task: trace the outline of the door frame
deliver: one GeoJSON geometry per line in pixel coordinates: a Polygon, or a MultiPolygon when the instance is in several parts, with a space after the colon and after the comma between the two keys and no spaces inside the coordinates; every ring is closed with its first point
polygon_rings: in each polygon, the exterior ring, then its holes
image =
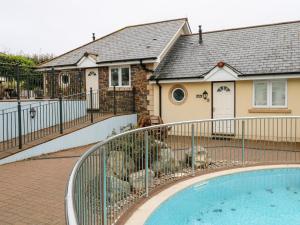
{"type": "MultiPolygon", "coordinates": [[[[84,87],[86,92],[85,92],[87,96],[90,92],[90,89],[87,90],[87,81],[88,73],[87,75],[88,70],[93,71],[91,70],[96,70],[97,72],[98,80],[97,78],[97,83],[98,89],[96,90],[98,93],[94,96],[97,96],[97,100],[94,99],[93,110],[94,111],[96,112],[100,110],[100,83],[99,85],[100,77],[99,68],[97,67],[87,67],[89,68],[84,68],[84,75],[85,83],[85,87],[84,87]]],[[[88,108],[88,111],[91,111],[91,108],[88,108]]],[[[95,91],[94,89],[92,90],[95,91]]]]}
{"type": "MultiPolygon", "coordinates": [[[[211,84],[211,119],[215,119],[213,117],[214,98],[214,93],[213,86],[214,88],[214,83],[233,83],[234,87],[234,110],[233,115],[234,113],[234,119],[236,116],[236,81],[212,81],[211,84]]],[[[234,120],[234,129],[233,133],[227,134],[222,134],[214,133],[213,122],[212,123],[212,135],[216,135],[229,136],[235,136],[235,126],[236,124],[234,120]]]]}

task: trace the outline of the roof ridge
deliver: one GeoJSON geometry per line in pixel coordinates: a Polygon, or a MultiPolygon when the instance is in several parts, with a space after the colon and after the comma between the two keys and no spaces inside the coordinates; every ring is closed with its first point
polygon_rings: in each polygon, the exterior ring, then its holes
{"type": "Polygon", "coordinates": [[[174,19],[164,20],[154,22],[144,23],[132,25],[126,26],[123,28],[128,28],[140,26],[150,25],[169,22],[175,21],[184,20],[188,21],[188,18],[187,17],[183,17],[181,18],[174,19]]]}
{"type": "Polygon", "coordinates": [[[117,31],[112,32],[101,37],[96,39],[97,40],[91,41],[78,47],[68,51],[49,60],[42,63],[36,66],[38,67],[42,67],[43,65],[48,63],[56,59],[65,55],[81,48],[98,41],[103,39],[114,34],[119,32],[128,28],[134,27],[141,26],[149,25],[162,23],[175,21],[184,20],[188,21],[188,18],[184,17],[182,18],[174,19],[158,21],[154,22],[138,24],[134,25],[126,26],[116,30],[117,31]]]}
{"type": "MultiPolygon", "coordinates": [[[[275,23],[265,24],[249,26],[233,28],[224,29],[211,31],[203,32],[202,34],[216,33],[221,32],[229,31],[233,31],[247,29],[257,28],[264,27],[272,26],[283,25],[287,24],[300,23],[300,20],[296,20],[294,21],[290,21],[275,23]]],[[[185,34],[181,36],[188,36],[197,35],[200,33],[193,33],[191,34],[185,34]]]]}

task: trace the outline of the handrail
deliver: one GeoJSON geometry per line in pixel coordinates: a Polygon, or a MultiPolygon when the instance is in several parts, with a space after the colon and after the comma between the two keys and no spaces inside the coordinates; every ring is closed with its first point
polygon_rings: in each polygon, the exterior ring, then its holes
{"type": "MultiPolygon", "coordinates": [[[[78,172],[80,168],[88,157],[90,156],[102,147],[111,142],[126,136],[135,134],[146,131],[162,130],[162,128],[175,127],[175,126],[196,124],[207,123],[207,124],[212,122],[219,123],[231,121],[244,121],[273,120],[277,120],[277,129],[279,129],[278,125],[278,121],[285,121],[283,120],[290,121],[295,120],[295,130],[298,125],[296,122],[300,122],[300,116],[265,116],[261,117],[243,117],[233,118],[211,119],[207,119],[186,121],[176,122],[140,128],[121,133],[114,136],[110,137],[103,141],[95,145],[85,152],[76,163],[70,175],[69,180],[67,186],[67,190],[65,199],[66,205],[66,209],[67,223],[70,225],[79,225],[78,218],[75,207],[75,197],[74,199],[75,191],[75,183],[78,172]]],[[[239,135],[242,135],[243,160],[244,162],[245,134],[245,126],[239,135]]],[[[286,121],[286,127],[288,124],[286,121]]],[[[245,124],[245,122],[242,123],[245,124]]]]}

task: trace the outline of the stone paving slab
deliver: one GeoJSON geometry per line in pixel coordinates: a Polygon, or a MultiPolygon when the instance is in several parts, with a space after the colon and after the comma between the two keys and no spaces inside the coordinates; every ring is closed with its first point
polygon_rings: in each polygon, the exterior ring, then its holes
{"type": "Polygon", "coordinates": [[[65,219],[65,211],[64,204],[65,190],[69,175],[75,163],[81,154],[85,152],[90,146],[83,146],[85,147],[76,148],[51,154],[40,156],[33,159],[0,166],[0,225],[62,225],[66,224],[65,219]]]}

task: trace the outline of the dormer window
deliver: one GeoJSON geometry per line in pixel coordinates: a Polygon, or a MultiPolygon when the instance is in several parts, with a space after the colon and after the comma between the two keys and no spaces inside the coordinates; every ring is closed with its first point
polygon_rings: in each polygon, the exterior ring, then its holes
{"type": "Polygon", "coordinates": [[[130,87],[131,85],[130,67],[112,67],[110,68],[109,79],[109,86],[112,87],[114,86],[119,87],[130,87]]]}

